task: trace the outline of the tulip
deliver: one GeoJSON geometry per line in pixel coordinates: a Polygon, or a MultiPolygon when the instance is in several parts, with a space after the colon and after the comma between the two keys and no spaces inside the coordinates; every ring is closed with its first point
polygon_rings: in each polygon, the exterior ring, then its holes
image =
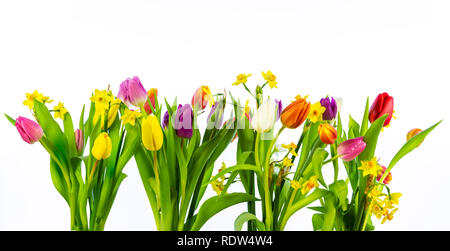
{"type": "Polygon", "coordinates": [[[145,148],[150,151],[157,151],[162,147],[163,141],[163,133],[160,125],[157,119],[154,115],[150,115],[148,116],[142,120],[142,142],[145,148]]]}
{"type": "Polygon", "coordinates": [[[278,107],[277,118],[277,120],[280,119],[281,113],[283,109],[282,102],[281,100],[275,99],[274,100],[278,107]]]}
{"type": "Polygon", "coordinates": [[[325,112],[322,115],[322,119],[325,120],[329,120],[327,121],[333,120],[336,116],[338,111],[338,107],[336,101],[332,96],[331,99],[328,97],[325,98],[323,98],[320,100],[321,106],[322,106],[326,108],[325,112]]]}
{"type": "Polygon", "coordinates": [[[43,134],[43,131],[40,125],[34,121],[26,118],[25,117],[21,117],[19,116],[16,120],[15,125],[20,135],[24,141],[30,144],[32,144],[38,141],[42,138],[43,134]]]}
{"type": "Polygon", "coordinates": [[[386,114],[389,114],[384,123],[384,127],[385,126],[389,125],[390,122],[393,114],[393,110],[394,102],[393,97],[389,96],[386,92],[379,94],[375,100],[372,104],[369,111],[369,121],[372,123],[379,118],[386,114]]]}
{"type": "Polygon", "coordinates": [[[107,133],[105,132],[104,132],[97,136],[97,137],[95,141],[91,152],[95,159],[99,160],[106,159],[111,155],[112,148],[112,144],[111,139],[107,133]]]}
{"type": "Polygon", "coordinates": [[[210,129],[215,128],[219,129],[223,122],[224,112],[224,100],[220,100],[222,101],[217,102],[213,105],[209,114],[207,118],[207,128],[210,129]]]}
{"type": "Polygon", "coordinates": [[[366,145],[366,144],[363,140],[364,137],[357,137],[359,138],[355,138],[347,140],[341,143],[337,148],[338,155],[345,161],[350,161],[354,159],[365,149],[366,145]]]}
{"type": "MultiPolygon", "coordinates": [[[[377,181],[381,181],[380,180],[386,170],[386,167],[381,165],[378,166],[381,166],[382,170],[379,171],[377,175],[377,181]]],[[[383,181],[383,183],[387,185],[388,184],[389,184],[392,179],[392,175],[390,171],[389,173],[385,178],[383,181]]]]}
{"type": "Polygon", "coordinates": [[[300,126],[306,119],[309,113],[311,104],[304,99],[298,96],[295,101],[294,101],[285,108],[281,113],[281,121],[285,127],[289,128],[294,129],[300,126]]]}
{"type": "Polygon", "coordinates": [[[174,129],[176,130],[176,134],[180,137],[185,138],[191,138],[193,133],[192,123],[193,121],[193,112],[189,104],[185,104],[184,106],[180,104],[178,107],[175,118],[174,125],[174,129]]]}
{"type": "Polygon", "coordinates": [[[337,137],[337,133],[336,129],[329,124],[320,124],[318,130],[320,140],[325,144],[333,144],[337,137]]]}
{"type": "MultiPolygon", "coordinates": [[[[408,141],[413,137],[419,133],[423,131],[422,130],[418,128],[413,128],[415,129],[411,129],[407,134],[407,141],[408,141]]],[[[417,147],[421,145],[420,144],[424,141],[422,139],[422,142],[417,145],[417,147]]]]}
{"type": "MultiPolygon", "coordinates": [[[[157,96],[158,94],[158,90],[154,88],[153,88],[149,90],[147,94],[150,101],[152,105],[153,109],[157,108],[156,107],[155,105],[157,96]]],[[[151,114],[152,112],[152,110],[148,102],[145,102],[144,107],[145,110],[147,114],[151,114]]]]}
{"type": "Polygon", "coordinates": [[[168,111],[166,111],[163,117],[162,127],[165,128],[169,127],[168,126],[169,120],[169,115],[168,111]]]}
{"type": "Polygon", "coordinates": [[[75,132],[75,138],[76,148],[79,154],[80,153],[81,153],[84,147],[84,138],[83,133],[80,129],[76,129],[75,132]]]}
{"type": "Polygon", "coordinates": [[[251,122],[253,129],[260,133],[270,131],[273,127],[275,122],[276,122],[278,110],[279,108],[277,104],[273,101],[269,99],[267,99],[258,109],[255,113],[253,117],[251,122]]]}
{"type": "Polygon", "coordinates": [[[136,76],[131,79],[128,78],[127,80],[123,81],[121,85],[120,84],[120,89],[118,94],[118,98],[120,99],[128,106],[131,104],[137,107],[142,107],[147,101],[147,97],[148,99],[147,93],[140,80],[137,76],[136,76]]]}
{"type": "Polygon", "coordinates": [[[191,103],[192,107],[196,109],[197,110],[201,110],[205,109],[206,106],[209,102],[212,106],[214,104],[214,100],[213,99],[212,94],[209,87],[207,86],[200,86],[195,92],[192,98],[191,103]]]}

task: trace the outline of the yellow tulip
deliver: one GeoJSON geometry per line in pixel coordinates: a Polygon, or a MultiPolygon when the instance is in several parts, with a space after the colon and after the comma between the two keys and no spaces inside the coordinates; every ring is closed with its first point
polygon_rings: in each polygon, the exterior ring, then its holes
{"type": "Polygon", "coordinates": [[[93,146],[92,150],[92,154],[97,160],[106,159],[111,155],[112,147],[111,139],[107,133],[103,132],[96,139],[93,146]]]}
{"type": "Polygon", "coordinates": [[[157,119],[154,115],[149,115],[148,117],[143,119],[142,122],[142,141],[144,145],[145,148],[150,151],[155,151],[159,150],[162,146],[163,142],[163,135],[161,127],[157,119]]]}

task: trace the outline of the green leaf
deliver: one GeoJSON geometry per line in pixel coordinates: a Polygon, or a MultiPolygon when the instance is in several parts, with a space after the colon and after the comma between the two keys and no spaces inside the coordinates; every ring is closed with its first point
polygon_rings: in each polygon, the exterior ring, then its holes
{"type": "Polygon", "coordinates": [[[359,134],[360,126],[351,116],[350,114],[349,117],[349,127],[348,132],[349,138],[353,138],[361,136],[359,134]]]}
{"type": "Polygon", "coordinates": [[[57,190],[66,201],[69,205],[69,203],[68,189],[64,179],[61,169],[58,166],[56,162],[51,158],[50,159],[50,168],[51,178],[54,185],[57,190]]]}
{"type": "Polygon", "coordinates": [[[4,114],[5,116],[8,120],[8,122],[9,120],[11,124],[12,123],[15,127],[15,120],[6,114],[4,114]]]}
{"type": "Polygon", "coordinates": [[[386,114],[374,121],[365,134],[363,139],[366,144],[366,146],[363,152],[361,152],[359,156],[358,155],[359,160],[367,160],[371,159],[374,155],[377,144],[378,137],[383,127],[385,121],[389,114],[386,114]]]}
{"type": "Polygon", "coordinates": [[[369,105],[369,97],[367,97],[366,103],[365,110],[362,121],[361,126],[360,134],[358,135],[364,135],[366,133],[368,126],[368,121],[369,105]]]}
{"type": "Polygon", "coordinates": [[[260,221],[255,215],[247,212],[244,212],[237,217],[234,223],[234,227],[235,231],[241,231],[242,228],[245,222],[252,221],[256,222],[257,229],[260,231],[265,231],[265,224],[260,221]]]}
{"type": "Polygon", "coordinates": [[[239,170],[251,170],[256,172],[260,175],[262,175],[261,170],[257,167],[255,165],[243,164],[238,164],[224,169],[217,174],[209,180],[209,182],[205,184],[202,185],[205,186],[212,182],[216,180],[220,177],[230,172],[236,171],[239,170]]]}
{"type": "Polygon", "coordinates": [[[303,208],[307,206],[313,202],[328,194],[329,193],[328,191],[324,189],[316,188],[312,193],[296,202],[286,211],[286,217],[285,215],[286,220],[290,218],[294,213],[303,208]]]}
{"type": "Polygon", "coordinates": [[[314,153],[312,157],[312,167],[316,176],[318,176],[318,180],[324,187],[328,187],[327,186],[323,178],[322,171],[322,165],[324,161],[327,157],[328,156],[328,152],[321,148],[317,148],[314,153]]]}
{"type": "Polygon", "coordinates": [[[343,180],[338,180],[329,186],[329,190],[337,197],[338,201],[338,207],[344,207],[342,208],[344,211],[346,210],[347,202],[346,203],[348,192],[348,188],[347,183],[343,180]]]}
{"type": "Polygon", "coordinates": [[[335,199],[336,197],[331,194],[328,194],[328,195],[324,197],[325,205],[325,209],[326,211],[324,215],[324,219],[321,231],[332,231],[334,227],[336,215],[336,209],[335,205],[336,203],[335,199]]]}
{"type": "Polygon", "coordinates": [[[314,214],[312,217],[313,230],[316,231],[321,230],[324,223],[324,214],[314,214]]]}
{"type": "Polygon", "coordinates": [[[255,198],[255,197],[245,193],[231,193],[229,194],[217,195],[205,201],[200,208],[195,221],[190,231],[199,231],[201,228],[208,220],[221,211],[229,207],[243,202],[254,201],[259,200],[255,198]]]}

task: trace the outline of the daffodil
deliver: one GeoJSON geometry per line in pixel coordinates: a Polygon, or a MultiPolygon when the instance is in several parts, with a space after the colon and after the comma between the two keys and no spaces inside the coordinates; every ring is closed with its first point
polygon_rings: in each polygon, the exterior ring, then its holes
{"type": "Polygon", "coordinates": [[[265,80],[266,80],[272,90],[272,88],[277,88],[276,76],[270,71],[265,72],[267,73],[262,72],[262,75],[265,80]]]}
{"type": "Polygon", "coordinates": [[[314,103],[316,104],[311,105],[310,110],[308,115],[308,119],[313,123],[315,123],[319,121],[322,121],[322,116],[326,109],[326,108],[322,106],[320,102],[314,103]]]}
{"type": "Polygon", "coordinates": [[[319,186],[318,182],[317,181],[318,177],[316,176],[312,176],[311,178],[302,184],[301,194],[302,193],[304,195],[308,193],[308,192],[314,188],[319,186]]]}
{"type": "Polygon", "coordinates": [[[378,165],[376,157],[374,157],[370,160],[364,161],[365,160],[361,161],[361,166],[357,168],[359,169],[357,170],[363,170],[363,176],[369,175],[377,176],[378,172],[378,171],[382,169],[381,166],[378,165]]]}
{"type": "MultiPolygon", "coordinates": [[[[214,191],[219,195],[221,194],[224,189],[224,186],[225,176],[223,175],[218,178],[218,179],[211,182],[211,185],[214,191]]],[[[218,171],[219,173],[226,168],[226,166],[224,162],[222,162],[222,166],[218,171]]]]}
{"type": "Polygon", "coordinates": [[[400,193],[391,193],[390,196],[390,198],[386,198],[385,203],[385,207],[390,209],[395,207],[393,206],[399,204],[399,198],[403,195],[400,193]]]}
{"type": "Polygon", "coordinates": [[[294,165],[291,160],[291,159],[286,157],[282,160],[283,166],[288,167],[292,166],[294,165]]]}
{"type": "Polygon", "coordinates": [[[252,74],[240,74],[236,77],[236,81],[231,85],[238,85],[247,83],[248,79],[252,74]]]}
{"type": "Polygon", "coordinates": [[[33,109],[34,105],[34,99],[35,99],[40,102],[45,103],[49,103],[53,102],[53,100],[49,100],[49,97],[43,96],[43,94],[37,92],[37,90],[36,90],[32,93],[26,93],[26,100],[24,100],[23,104],[29,107],[29,109],[33,109]]]}
{"type": "Polygon", "coordinates": [[[295,190],[297,190],[301,188],[301,185],[299,181],[293,180],[290,182],[292,188],[295,190]]]}
{"type": "Polygon", "coordinates": [[[59,102],[59,104],[52,109],[55,111],[54,116],[55,119],[60,118],[63,120],[64,120],[64,115],[68,112],[64,107],[64,103],[59,102]]]}
{"type": "Polygon", "coordinates": [[[91,101],[95,103],[95,105],[96,113],[102,111],[103,111],[109,108],[110,103],[113,99],[113,98],[110,92],[106,90],[103,90],[101,91],[97,89],[95,89],[94,94],[90,99],[91,101]]]}
{"type": "Polygon", "coordinates": [[[295,150],[297,146],[297,145],[292,142],[288,145],[284,144],[281,145],[283,148],[288,149],[289,152],[294,156],[298,156],[298,155],[295,151],[295,150]]]}
{"type": "Polygon", "coordinates": [[[399,209],[397,208],[394,209],[390,211],[391,212],[385,214],[383,220],[382,218],[382,222],[380,223],[384,224],[386,221],[387,220],[391,221],[393,219],[394,213],[399,209]]]}
{"type": "Polygon", "coordinates": [[[133,110],[126,109],[123,116],[120,118],[122,121],[124,125],[128,124],[128,123],[132,125],[133,126],[135,126],[135,120],[143,116],[142,115],[140,112],[133,110]]]}
{"type": "Polygon", "coordinates": [[[241,119],[243,119],[245,115],[250,121],[250,109],[249,104],[249,100],[248,98],[245,104],[245,108],[244,106],[243,113],[241,119]]]}

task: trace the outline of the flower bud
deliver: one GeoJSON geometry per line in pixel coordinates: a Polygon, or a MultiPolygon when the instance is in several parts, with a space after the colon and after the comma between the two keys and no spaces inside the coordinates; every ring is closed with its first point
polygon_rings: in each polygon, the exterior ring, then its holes
{"type": "Polygon", "coordinates": [[[20,135],[24,141],[30,144],[32,144],[38,141],[42,138],[43,134],[43,131],[40,125],[34,121],[26,118],[25,117],[21,117],[19,116],[16,120],[15,125],[20,135]]]}
{"type": "Polygon", "coordinates": [[[294,101],[285,108],[281,113],[281,121],[285,127],[292,129],[294,129],[300,126],[306,119],[309,113],[310,109],[310,103],[306,101],[307,100],[298,96],[297,96],[295,101],[294,101]]]}
{"type": "Polygon", "coordinates": [[[180,104],[178,107],[175,118],[174,125],[174,129],[176,130],[176,134],[180,137],[185,138],[191,138],[193,133],[193,127],[192,129],[193,119],[193,112],[190,105],[189,104],[185,104],[184,106],[180,104]]]}
{"type": "Polygon", "coordinates": [[[150,151],[155,151],[159,150],[162,146],[163,142],[163,133],[160,125],[157,119],[154,115],[150,115],[148,116],[142,120],[142,142],[145,148],[150,151]]]}
{"type": "Polygon", "coordinates": [[[95,141],[91,152],[94,157],[98,160],[107,159],[111,154],[112,148],[112,144],[111,139],[107,133],[105,132],[104,132],[97,136],[97,137],[95,141]]]}
{"type": "Polygon", "coordinates": [[[197,110],[201,110],[205,109],[206,106],[209,102],[211,106],[215,103],[210,89],[208,86],[200,86],[195,92],[192,98],[191,103],[192,107],[196,109],[197,110]]]}
{"type": "Polygon", "coordinates": [[[379,94],[375,100],[372,104],[369,110],[369,121],[372,123],[379,118],[386,114],[389,114],[384,123],[384,126],[390,125],[389,124],[392,118],[394,102],[393,97],[389,96],[386,92],[379,94]]]}
{"type": "MultiPolygon", "coordinates": [[[[156,99],[158,94],[158,90],[154,88],[153,88],[149,90],[147,94],[150,101],[152,105],[153,109],[156,109],[155,102],[156,104],[156,99]]],[[[145,110],[147,114],[152,114],[152,110],[148,102],[145,102],[144,107],[145,110]]]]}
{"type": "Polygon", "coordinates": [[[118,98],[121,99],[128,107],[130,103],[131,104],[137,107],[141,107],[146,103],[147,99],[148,98],[147,93],[140,80],[137,76],[136,76],[131,79],[128,78],[127,80],[123,81],[121,85],[120,84],[120,89],[118,94],[118,98]]]}
{"type": "Polygon", "coordinates": [[[337,133],[336,129],[329,124],[320,124],[318,130],[320,140],[325,144],[333,144],[335,141],[337,137],[337,133]]]}
{"type": "Polygon", "coordinates": [[[322,119],[325,120],[329,120],[327,121],[333,120],[336,116],[338,111],[338,107],[336,102],[334,98],[332,96],[331,99],[328,97],[325,98],[323,98],[320,100],[321,106],[325,107],[326,109],[322,115],[322,119]]]}
{"type": "Polygon", "coordinates": [[[258,109],[255,113],[251,121],[251,124],[254,130],[261,133],[262,132],[266,132],[270,131],[273,127],[277,117],[278,109],[279,109],[277,104],[273,101],[269,99],[267,99],[258,109]]]}
{"type": "Polygon", "coordinates": [[[76,148],[78,152],[78,153],[82,153],[84,146],[84,138],[83,133],[80,129],[76,129],[75,132],[75,138],[76,148]]]}
{"type": "Polygon", "coordinates": [[[341,143],[337,148],[338,155],[345,161],[350,161],[354,159],[365,149],[366,145],[366,144],[363,140],[364,137],[357,137],[359,138],[355,138],[347,140],[341,143]]]}

